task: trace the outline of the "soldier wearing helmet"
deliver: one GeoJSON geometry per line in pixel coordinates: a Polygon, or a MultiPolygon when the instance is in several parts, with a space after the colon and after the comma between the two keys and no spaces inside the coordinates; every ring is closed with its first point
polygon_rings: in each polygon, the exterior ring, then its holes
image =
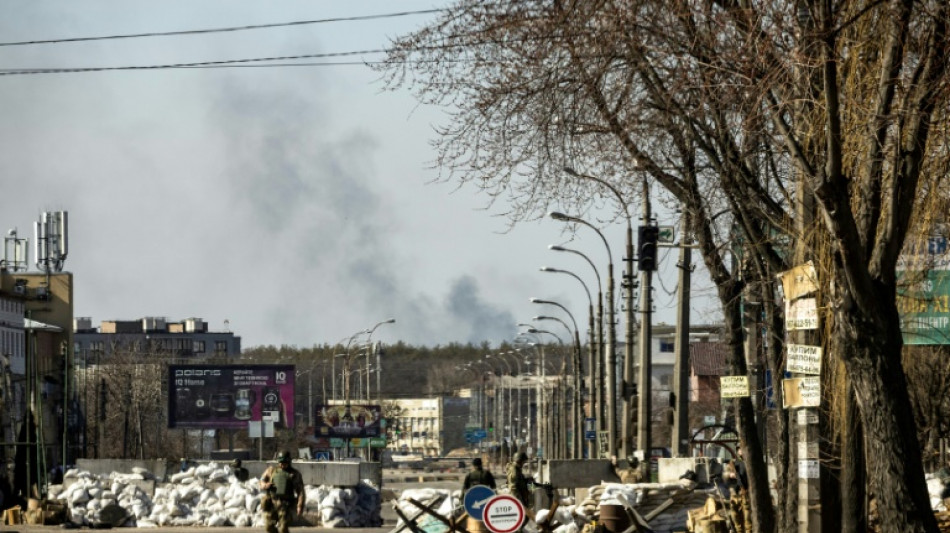
{"type": "Polygon", "coordinates": [[[288,533],[290,525],[293,521],[295,509],[298,515],[303,513],[306,495],[301,473],[291,466],[291,457],[289,451],[281,451],[277,457],[277,466],[269,466],[262,476],[260,482],[260,487],[265,493],[261,503],[265,521],[265,529],[267,533],[288,533]]]}
{"type": "Polygon", "coordinates": [[[519,499],[526,508],[530,507],[530,493],[528,479],[523,472],[523,466],[529,457],[523,452],[519,452],[516,456],[514,461],[508,463],[506,470],[509,493],[519,499]]]}

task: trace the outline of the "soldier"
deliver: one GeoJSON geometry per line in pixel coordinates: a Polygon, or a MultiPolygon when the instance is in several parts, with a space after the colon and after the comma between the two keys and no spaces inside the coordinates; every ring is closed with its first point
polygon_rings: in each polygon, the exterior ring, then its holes
{"type": "Polygon", "coordinates": [[[237,481],[242,482],[246,482],[249,478],[249,473],[248,469],[243,467],[241,459],[235,458],[231,463],[231,470],[237,481]]]}
{"type": "Polygon", "coordinates": [[[636,457],[628,457],[626,466],[617,460],[616,456],[611,456],[611,464],[617,477],[620,477],[621,483],[630,484],[640,483],[642,480],[642,474],[639,461],[636,457]]]}
{"type": "Polygon", "coordinates": [[[527,460],[527,455],[523,452],[519,452],[516,457],[515,461],[508,463],[507,468],[507,483],[510,494],[518,498],[526,508],[529,508],[530,496],[528,481],[522,470],[524,464],[527,460]]]}
{"type": "Polygon", "coordinates": [[[463,483],[463,493],[468,491],[472,487],[478,485],[484,485],[494,490],[496,487],[495,479],[491,472],[483,469],[482,461],[479,457],[472,460],[472,469],[466,476],[463,483]]]}
{"type": "Polygon", "coordinates": [[[261,477],[260,488],[266,493],[261,503],[261,507],[264,514],[266,533],[288,533],[290,524],[294,517],[294,504],[296,500],[296,513],[302,515],[306,497],[301,473],[292,467],[290,453],[282,450],[277,457],[278,467],[270,466],[261,477]]]}

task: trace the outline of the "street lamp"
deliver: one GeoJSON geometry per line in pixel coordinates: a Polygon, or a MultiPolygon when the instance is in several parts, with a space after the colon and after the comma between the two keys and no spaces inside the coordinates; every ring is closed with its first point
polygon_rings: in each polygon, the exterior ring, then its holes
{"type": "MultiPolygon", "coordinates": [[[[541,267],[541,272],[562,273],[572,276],[580,282],[584,289],[589,301],[589,311],[588,315],[589,319],[589,345],[588,350],[589,354],[589,366],[588,370],[589,376],[588,382],[589,386],[586,396],[592,404],[590,410],[592,418],[597,416],[594,401],[594,396],[591,392],[595,387],[594,355],[596,342],[595,321],[593,302],[589,289],[583,279],[573,272],[568,270],[545,267],[541,267]]],[[[588,457],[594,457],[595,449],[595,444],[593,440],[588,444],[588,457]]],[[[583,423],[583,409],[578,405],[577,419],[579,423],[583,423]]],[[[579,450],[583,443],[583,436],[578,433],[575,443],[579,450]]],[[[582,369],[578,367],[574,370],[578,374],[582,373],[582,369]]],[[[581,390],[580,396],[584,399],[585,395],[581,390]]],[[[568,251],[562,248],[557,251],[568,251]]],[[[598,295],[598,302],[600,302],[600,295],[598,295]]],[[[598,285],[600,282],[598,275],[598,285]]],[[[581,380],[582,385],[585,380],[581,380]]]]}
{"type": "Polygon", "coordinates": [[[607,451],[610,456],[616,455],[616,440],[617,436],[616,423],[617,413],[616,406],[617,384],[615,375],[616,369],[616,357],[615,344],[616,340],[615,323],[614,291],[613,261],[609,244],[601,231],[596,227],[583,219],[557,212],[550,212],[549,216],[558,221],[582,224],[594,230],[602,240],[608,255],[608,271],[607,304],[609,316],[608,327],[608,342],[606,348],[606,402],[608,441],[607,451]]]}
{"type": "MultiPolygon", "coordinates": [[[[512,427],[512,418],[513,414],[512,405],[512,389],[510,381],[513,374],[513,368],[503,356],[502,358],[502,352],[497,354],[487,354],[486,358],[498,359],[504,363],[507,370],[507,377],[503,377],[502,382],[503,389],[507,388],[507,404],[501,409],[503,410],[502,419],[504,419],[504,411],[507,411],[508,417],[508,428],[512,427]]],[[[505,427],[501,433],[505,433],[505,427]]]]}
{"type": "MultiPolygon", "coordinates": [[[[572,253],[581,257],[591,266],[598,284],[596,323],[596,330],[592,330],[591,336],[594,341],[589,346],[588,360],[590,388],[592,392],[590,396],[591,407],[590,411],[591,415],[596,421],[597,429],[602,430],[606,429],[605,422],[605,397],[604,362],[605,358],[604,349],[604,325],[603,292],[599,272],[591,259],[583,253],[577,250],[557,245],[549,245],[549,250],[572,253]]],[[[595,442],[591,441],[589,445],[589,457],[594,458],[596,449],[595,442]]]]}
{"type": "MultiPolygon", "coordinates": [[[[625,353],[623,382],[625,386],[623,391],[622,456],[629,457],[632,433],[630,428],[632,391],[629,385],[633,383],[633,339],[634,335],[633,296],[633,259],[634,255],[631,216],[628,203],[618,189],[604,179],[578,172],[566,165],[563,170],[572,176],[593,181],[605,187],[614,195],[621,207],[626,223],[626,243],[625,271],[622,286],[625,290],[625,353]]],[[[643,427],[645,422],[649,427],[650,399],[650,370],[651,362],[650,345],[652,332],[649,314],[650,308],[650,287],[651,281],[649,271],[643,271],[641,287],[641,305],[642,319],[640,345],[640,363],[638,377],[640,392],[638,411],[638,444],[641,449],[650,450],[650,429],[643,427]]],[[[645,179],[644,182],[644,224],[649,225],[650,212],[645,179]]]]}
{"type": "Polygon", "coordinates": [[[581,418],[580,399],[581,377],[580,347],[579,332],[576,321],[568,309],[559,303],[554,301],[532,298],[530,302],[538,304],[554,305],[564,311],[570,318],[574,327],[573,329],[561,320],[554,317],[535,317],[534,320],[552,319],[561,322],[569,332],[573,331],[574,346],[572,364],[574,370],[573,389],[573,409],[571,418],[574,429],[574,435],[572,447],[575,458],[580,458],[581,454],[580,447],[581,449],[580,429],[584,423],[581,418]]]}
{"type": "MultiPolygon", "coordinates": [[[[573,458],[577,459],[582,458],[583,437],[582,433],[583,423],[583,416],[581,408],[581,397],[580,390],[581,386],[580,351],[581,351],[578,331],[572,315],[568,313],[575,325],[574,329],[561,319],[553,316],[536,316],[532,319],[537,321],[546,320],[552,320],[561,324],[573,338],[573,356],[572,360],[573,374],[573,390],[571,416],[574,432],[572,442],[573,458]]],[[[555,333],[545,330],[534,330],[540,333],[546,333],[554,336],[562,346],[563,342],[555,333]]]]}
{"type": "MultiPolygon", "coordinates": [[[[535,392],[535,436],[537,449],[544,449],[545,438],[549,432],[548,425],[546,393],[547,388],[544,346],[538,333],[531,324],[519,323],[518,326],[530,328],[528,332],[520,332],[514,344],[524,343],[535,348],[538,362],[537,385],[535,392]],[[535,338],[535,342],[528,342],[523,340],[527,335],[531,335],[535,338]]],[[[532,430],[529,426],[529,436],[532,430]]]]}
{"type": "MultiPolygon", "coordinates": [[[[372,352],[376,355],[377,381],[377,400],[381,402],[381,371],[382,369],[380,355],[379,351],[376,345],[371,343],[372,335],[379,326],[386,324],[392,324],[396,322],[395,318],[390,318],[377,323],[367,331],[367,344],[371,346],[372,352]]],[[[369,375],[367,375],[367,401],[369,401],[370,394],[369,393],[370,388],[369,375]]],[[[367,349],[367,366],[369,363],[370,351],[367,349]]]]}

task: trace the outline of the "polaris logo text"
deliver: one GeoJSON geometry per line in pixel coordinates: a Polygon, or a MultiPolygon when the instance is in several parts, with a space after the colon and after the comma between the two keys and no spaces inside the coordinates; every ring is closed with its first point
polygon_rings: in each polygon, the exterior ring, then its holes
{"type": "Polygon", "coordinates": [[[189,377],[212,376],[221,376],[221,370],[201,370],[179,369],[175,369],[175,377],[189,377]]]}

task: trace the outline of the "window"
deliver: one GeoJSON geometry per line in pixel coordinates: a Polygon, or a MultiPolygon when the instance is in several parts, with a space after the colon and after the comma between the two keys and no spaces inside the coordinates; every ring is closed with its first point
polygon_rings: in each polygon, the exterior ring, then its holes
{"type": "Polygon", "coordinates": [[[660,353],[673,353],[675,348],[675,343],[671,340],[660,340],[660,353]]]}
{"type": "Polygon", "coordinates": [[[223,354],[227,353],[227,342],[225,341],[215,341],[215,353],[218,354],[223,354]]]}
{"type": "Polygon", "coordinates": [[[205,353],[206,349],[205,341],[201,340],[195,340],[193,343],[193,352],[197,354],[198,353],[205,353]]]}

